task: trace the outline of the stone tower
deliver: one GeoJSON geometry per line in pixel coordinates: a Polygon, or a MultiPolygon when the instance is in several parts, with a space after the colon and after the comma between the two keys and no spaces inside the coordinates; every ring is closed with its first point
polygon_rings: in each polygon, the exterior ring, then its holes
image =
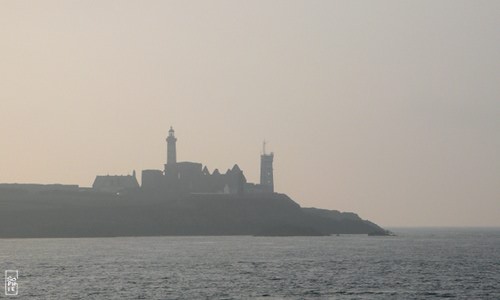
{"type": "Polygon", "coordinates": [[[273,173],[273,159],[274,155],[273,153],[267,154],[265,148],[266,142],[264,142],[263,147],[263,153],[261,156],[261,171],[260,182],[261,186],[265,188],[266,190],[270,192],[274,192],[273,173]]]}
{"type": "Polygon", "coordinates": [[[169,170],[174,170],[177,162],[176,159],[176,142],[177,140],[175,136],[175,132],[171,126],[169,132],[167,139],[166,137],[167,147],[167,161],[165,165],[165,173],[166,175],[169,170]]]}

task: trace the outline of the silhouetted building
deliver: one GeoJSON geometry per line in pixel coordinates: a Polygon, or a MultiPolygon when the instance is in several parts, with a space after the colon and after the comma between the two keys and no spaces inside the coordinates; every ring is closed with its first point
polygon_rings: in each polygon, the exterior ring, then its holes
{"type": "Polygon", "coordinates": [[[145,189],[155,189],[159,187],[163,186],[165,180],[163,172],[160,170],[144,170],[142,171],[141,182],[141,187],[145,189]]]}
{"type": "Polygon", "coordinates": [[[265,191],[274,192],[273,169],[273,162],[274,154],[271,152],[270,154],[266,154],[266,150],[265,147],[266,143],[264,141],[263,148],[263,153],[261,156],[260,184],[265,191]]]}
{"type": "MultiPolygon", "coordinates": [[[[192,194],[197,193],[220,193],[231,194],[254,193],[265,193],[274,192],[273,183],[273,175],[272,171],[273,153],[268,155],[264,152],[261,158],[261,184],[248,183],[242,171],[237,164],[223,174],[216,168],[211,174],[208,168],[200,163],[192,162],[177,162],[176,151],[176,144],[177,140],[174,129],[171,126],[166,139],[167,145],[167,160],[164,166],[164,170],[143,170],[141,186],[143,190],[154,191],[164,193],[192,194]]],[[[114,193],[118,193],[139,187],[134,170],[133,175],[119,176],[97,176],[92,187],[95,191],[114,193]]]]}
{"type": "Polygon", "coordinates": [[[195,162],[177,162],[176,153],[176,141],[175,132],[171,126],[166,140],[167,142],[167,161],[164,167],[163,175],[160,170],[144,170],[142,173],[142,188],[148,190],[156,190],[168,192],[191,193],[221,193],[236,194],[243,193],[246,179],[238,165],[234,165],[232,169],[228,169],[225,174],[221,174],[217,168],[211,174],[207,167],[195,162]]]}
{"type": "Polygon", "coordinates": [[[139,188],[139,185],[137,180],[135,170],[132,175],[116,175],[96,176],[95,180],[92,187],[96,191],[112,193],[119,193],[128,190],[132,189],[139,188]]]}
{"type": "Polygon", "coordinates": [[[164,172],[166,176],[175,176],[177,164],[176,151],[176,143],[177,139],[175,136],[175,132],[171,126],[166,140],[167,142],[167,161],[165,165],[164,166],[164,172]]]}

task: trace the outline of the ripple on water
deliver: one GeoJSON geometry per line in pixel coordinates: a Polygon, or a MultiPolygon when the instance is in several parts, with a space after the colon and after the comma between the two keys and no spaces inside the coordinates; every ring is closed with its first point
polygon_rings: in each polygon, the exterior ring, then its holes
{"type": "Polygon", "coordinates": [[[29,298],[66,299],[154,299],[195,298],[242,299],[250,298],[275,299],[333,298],[338,299],[424,299],[447,298],[474,299],[500,299],[500,231],[485,231],[478,235],[453,233],[452,238],[445,232],[419,232],[402,233],[396,237],[369,237],[365,236],[268,238],[264,237],[174,237],[71,239],[22,239],[2,240],[0,244],[1,261],[3,269],[19,269],[20,295],[29,298]]]}

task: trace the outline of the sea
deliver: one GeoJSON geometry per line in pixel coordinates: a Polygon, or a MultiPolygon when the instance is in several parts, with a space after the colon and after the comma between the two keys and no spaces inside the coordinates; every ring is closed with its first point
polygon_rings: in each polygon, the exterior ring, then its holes
{"type": "Polygon", "coordinates": [[[0,269],[17,271],[17,296],[7,296],[0,292],[0,299],[137,299],[438,299],[443,298],[466,299],[500,299],[500,228],[391,228],[396,236],[338,235],[322,237],[269,237],[235,236],[78,238],[44,239],[0,239],[0,269]]]}

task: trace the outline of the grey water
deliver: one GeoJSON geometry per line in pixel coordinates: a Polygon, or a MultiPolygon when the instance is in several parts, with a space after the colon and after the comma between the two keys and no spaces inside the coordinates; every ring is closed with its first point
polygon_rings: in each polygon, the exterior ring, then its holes
{"type": "MultiPolygon", "coordinates": [[[[19,270],[18,286],[19,299],[245,299],[250,298],[273,299],[427,299],[447,298],[468,299],[500,299],[500,229],[449,228],[397,229],[395,237],[380,237],[361,235],[346,235],[322,237],[263,237],[241,236],[206,237],[140,237],[53,239],[0,239],[0,268],[19,270]]],[[[1,292],[0,298],[7,297],[1,292]]]]}

